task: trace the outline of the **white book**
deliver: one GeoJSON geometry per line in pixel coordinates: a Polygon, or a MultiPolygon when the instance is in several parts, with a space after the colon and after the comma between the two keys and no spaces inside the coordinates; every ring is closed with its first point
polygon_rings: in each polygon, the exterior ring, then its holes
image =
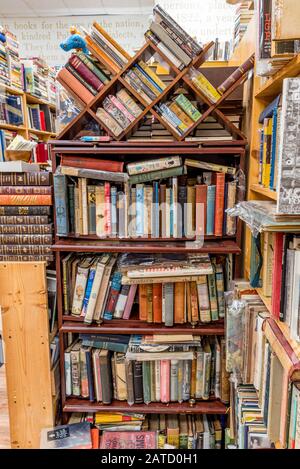
{"type": "Polygon", "coordinates": [[[70,346],[69,349],[65,350],[64,355],[65,376],[65,386],[66,396],[70,396],[72,393],[72,388],[71,369],[71,361],[70,346]]]}
{"type": "Polygon", "coordinates": [[[6,173],[13,172],[39,172],[41,167],[37,164],[33,163],[28,163],[21,160],[16,160],[18,161],[10,161],[0,162],[0,172],[8,172],[6,173]]]}
{"type": "Polygon", "coordinates": [[[263,362],[263,355],[264,339],[262,327],[264,321],[268,314],[263,313],[259,313],[256,318],[256,331],[257,335],[256,348],[256,359],[254,369],[254,373],[253,384],[257,391],[261,390],[260,389],[261,383],[261,378],[263,362]]]}
{"type": "Polygon", "coordinates": [[[88,258],[80,264],[77,269],[77,273],[75,283],[72,306],[71,314],[75,316],[80,316],[82,308],[85,292],[88,277],[91,258],[88,258]]]}
{"type": "Polygon", "coordinates": [[[172,199],[171,204],[172,202],[173,220],[172,219],[173,225],[173,230],[172,230],[174,239],[179,237],[178,232],[178,213],[179,209],[178,204],[178,181],[177,177],[173,177],[172,180],[172,199]]]}
{"type": "Polygon", "coordinates": [[[99,292],[103,276],[105,266],[111,257],[107,254],[102,256],[102,257],[97,264],[96,269],[95,275],[90,296],[85,317],[84,318],[84,322],[91,323],[93,319],[94,313],[99,292]]]}
{"type": "Polygon", "coordinates": [[[294,271],[293,286],[292,309],[291,322],[291,326],[290,330],[291,338],[297,341],[300,341],[299,320],[299,312],[300,304],[299,300],[300,290],[300,251],[296,250],[294,260],[294,271]]]}
{"type": "Polygon", "coordinates": [[[166,200],[165,207],[166,205],[165,215],[166,219],[165,223],[166,228],[166,232],[165,234],[166,238],[169,238],[170,236],[170,214],[171,196],[171,190],[172,189],[168,188],[166,190],[166,200]]]}

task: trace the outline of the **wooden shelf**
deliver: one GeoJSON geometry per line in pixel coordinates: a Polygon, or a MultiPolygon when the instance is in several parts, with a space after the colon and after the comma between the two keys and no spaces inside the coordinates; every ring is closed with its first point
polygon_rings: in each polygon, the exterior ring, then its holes
{"type": "Polygon", "coordinates": [[[26,131],[26,127],[24,126],[19,126],[8,124],[0,123],[0,129],[15,131],[26,131]]]}
{"type": "Polygon", "coordinates": [[[55,110],[56,108],[55,104],[49,102],[41,98],[39,98],[29,93],[25,92],[27,104],[43,104],[48,106],[52,109],[55,110]]]}
{"type": "MultiPolygon", "coordinates": [[[[121,240],[120,238],[112,238],[112,237],[104,239],[107,241],[117,241],[138,242],[136,241],[143,242],[183,242],[192,242],[196,240],[196,238],[172,238],[174,237],[168,238],[161,238],[163,237],[157,238],[152,237],[148,236],[150,237],[125,238],[121,240]]],[[[82,241],[86,240],[90,240],[103,241],[103,239],[98,237],[99,236],[93,234],[76,236],[73,233],[68,235],[68,238],[82,241]]],[[[236,236],[224,236],[220,237],[212,235],[205,235],[204,238],[206,240],[214,240],[221,241],[219,240],[229,239],[234,240],[236,236]]],[[[47,164],[46,162],[42,164],[47,164]]]]}
{"type": "Polygon", "coordinates": [[[56,136],[56,134],[52,132],[44,131],[43,131],[36,129],[28,128],[28,132],[31,133],[35,134],[39,136],[52,137],[56,136]]]}
{"type": "Polygon", "coordinates": [[[205,155],[211,154],[218,155],[244,155],[245,149],[239,146],[233,147],[227,146],[223,148],[218,146],[217,148],[199,146],[199,142],[195,144],[198,146],[186,146],[184,141],[182,146],[166,146],[160,147],[160,143],[156,142],[154,146],[150,145],[146,148],[140,145],[141,149],[136,146],[128,145],[121,146],[122,150],[120,152],[120,147],[109,143],[104,145],[91,147],[74,147],[70,146],[70,148],[58,146],[53,148],[53,152],[67,154],[86,154],[90,155],[93,154],[97,155],[110,154],[122,155],[129,154],[134,154],[141,155],[150,154],[156,157],[160,157],[160,155],[165,154],[172,155],[170,154],[205,155]]]}
{"type": "Polygon", "coordinates": [[[83,323],[83,318],[78,318],[78,321],[73,321],[73,316],[63,316],[64,323],[60,329],[61,332],[65,333],[70,332],[88,334],[102,333],[109,334],[147,334],[166,334],[170,333],[175,334],[217,335],[224,336],[224,321],[218,321],[207,324],[203,324],[193,327],[189,324],[176,324],[171,327],[167,327],[163,324],[146,323],[139,320],[122,320],[114,319],[110,321],[105,321],[100,325],[90,325],[83,323]]]}
{"type": "Polygon", "coordinates": [[[252,184],[251,183],[250,190],[256,193],[258,193],[275,201],[277,201],[277,192],[263,186],[259,184],[252,184]]]}
{"type": "Polygon", "coordinates": [[[21,95],[20,96],[24,94],[24,91],[18,88],[15,88],[4,84],[0,82],[0,89],[1,91],[4,90],[11,94],[17,95],[21,95]]]}
{"type": "Polygon", "coordinates": [[[218,400],[202,401],[197,401],[195,405],[190,405],[189,402],[179,403],[173,403],[165,404],[157,402],[147,404],[136,404],[130,405],[125,401],[114,401],[108,405],[89,401],[82,399],[68,398],[63,407],[64,412],[124,412],[142,413],[153,414],[160,413],[171,414],[175,413],[186,414],[227,414],[227,406],[218,400]]]}
{"type": "MultiPolygon", "coordinates": [[[[125,141],[123,142],[111,140],[110,142],[85,142],[78,140],[60,140],[54,139],[51,143],[58,146],[53,148],[57,152],[65,152],[69,149],[64,147],[71,147],[73,152],[83,147],[100,148],[104,147],[108,148],[119,147],[126,148],[131,148],[135,154],[138,147],[144,148],[149,146],[152,150],[161,151],[162,147],[171,148],[175,147],[175,150],[180,153],[183,148],[193,148],[191,147],[199,148],[199,141],[161,141],[155,140],[133,141],[125,141]],[[160,147],[154,149],[151,147],[160,147]]],[[[240,147],[246,144],[246,141],[237,140],[227,141],[229,140],[221,141],[223,140],[207,141],[208,140],[202,142],[202,146],[208,147],[212,146],[231,147],[234,153],[236,150],[236,146],[240,147]]],[[[222,152],[222,147],[218,151],[222,152]]],[[[237,151],[240,152],[241,148],[237,151]]]]}
{"type": "Polygon", "coordinates": [[[262,288],[256,288],[256,290],[261,299],[267,308],[270,313],[271,313],[272,309],[271,308],[271,297],[265,297],[267,296],[263,295],[262,288]]]}
{"type": "Polygon", "coordinates": [[[145,243],[140,241],[136,242],[132,242],[124,240],[117,241],[103,240],[97,242],[93,241],[82,241],[67,239],[61,239],[52,246],[53,251],[80,252],[132,252],[141,253],[145,252],[152,253],[175,253],[194,253],[229,254],[240,254],[241,250],[237,243],[233,240],[207,241],[201,246],[196,242],[191,241],[189,242],[149,242],[145,243]]]}
{"type": "Polygon", "coordinates": [[[283,67],[261,87],[255,95],[256,98],[266,98],[278,95],[282,90],[282,85],[285,78],[297,77],[300,73],[300,54],[296,55],[288,64],[283,67]]]}

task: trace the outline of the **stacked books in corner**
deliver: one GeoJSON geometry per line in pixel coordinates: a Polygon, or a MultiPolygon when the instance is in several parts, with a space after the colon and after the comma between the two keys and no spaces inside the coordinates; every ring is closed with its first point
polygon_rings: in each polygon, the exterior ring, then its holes
{"type": "Polygon", "coordinates": [[[202,235],[213,236],[234,236],[236,232],[236,219],[227,215],[226,210],[235,206],[237,194],[237,182],[234,178],[236,173],[236,168],[187,158],[184,160],[177,156],[127,163],[127,173],[123,172],[124,163],[93,158],[62,155],[61,164],[54,176],[54,188],[56,207],[57,235],[67,236],[71,233],[76,236],[95,235],[100,238],[184,238],[194,239],[202,235]],[[188,175],[191,167],[192,173],[188,175]]]}
{"type": "Polygon", "coordinates": [[[83,102],[87,103],[93,99],[95,95],[97,95],[103,87],[109,83],[112,74],[91,55],[87,55],[82,51],[78,51],[72,54],[64,68],[59,71],[57,78],[62,85],[66,84],[83,102]]]}
{"type": "Polygon", "coordinates": [[[123,343],[118,342],[119,335],[115,339],[120,350],[123,345],[123,351],[115,352],[115,343],[111,341],[109,336],[82,334],[64,352],[66,396],[87,399],[91,402],[101,402],[107,405],[112,404],[113,400],[128,402],[129,406],[135,404],[148,404],[156,402],[167,404],[171,402],[187,402],[191,399],[200,400],[208,400],[213,397],[228,403],[229,397],[229,387],[228,374],[225,369],[225,341],[215,336],[202,337],[194,335],[143,336],[139,335],[123,336],[123,343]]]}
{"type": "Polygon", "coordinates": [[[0,162],[0,261],[35,261],[39,260],[52,261],[53,257],[51,249],[53,226],[51,222],[52,189],[51,182],[51,175],[49,172],[39,171],[39,166],[34,164],[29,164],[22,161],[16,161],[12,162],[0,162]]]}
{"type": "Polygon", "coordinates": [[[119,412],[97,412],[95,413],[72,413],[69,420],[68,424],[55,427],[42,429],[40,449],[100,449],[181,449],[219,449],[224,448],[224,428],[226,421],[226,416],[201,414],[193,415],[186,415],[154,414],[146,415],[141,413],[119,412]],[[55,434],[59,438],[52,438],[55,434]]]}
{"type": "Polygon", "coordinates": [[[185,31],[177,23],[160,5],[156,5],[153,10],[153,15],[154,17],[149,29],[146,33],[146,38],[151,40],[166,57],[180,70],[189,65],[194,58],[202,52],[202,47],[185,31]]]}
{"type": "Polygon", "coordinates": [[[224,293],[231,270],[230,260],[227,256],[211,257],[204,255],[187,255],[183,254],[171,255],[136,255],[128,254],[119,256],[107,254],[91,255],[93,254],[79,255],[71,253],[62,259],[64,314],[80,318],[86,323],[99,322],[103,320],[122,319],[135,319],[151,323],[163,324],[170,327],[176,324],[186,324],[209,323],[224,318],[225,314],[224,293]]]}
{"type": "Polygon", "coordinates": [[[102,102],[102,106],[97,109],[96,114],[99,119],[104,125],[108,132],[117,138],[124,132],[125,132],[130,125],[141,115],[144,109],[136,100],[125,88],[122,88],[117,91],[115,95],[110,94],[105,97],[102,102]]]}

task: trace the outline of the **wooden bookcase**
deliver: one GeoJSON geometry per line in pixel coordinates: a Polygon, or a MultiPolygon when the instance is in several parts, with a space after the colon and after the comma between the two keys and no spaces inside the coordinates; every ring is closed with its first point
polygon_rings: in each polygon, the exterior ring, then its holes
{"type": "MultiPolygon", "coordinates": [[[[245,166],[245,146],[247,142],[244,135],[219,109],[220,104],[247,78],[244,76],[228,90],[216,104],[211,103],[193,84],[188,77],[188,72],[191,66],[198,68],[205,62],[207,54],[214,43],[207,44],[200,55],[194,59],[190,66],[180,71],[148,40],[139,51],[118,74],[114,74],[112,79],[88,105],[81,103],[83,108],[76,118],[65,127],[51,146],[53,173],[59,164],[61,155],[67,154],[115,159],[126,162],[165,155],[185,155],[208,161],[212,157],[224,162],[234,162],[236,166],[244,170],[245,166]],[[211,114],[228,129],[233,136],[233,141],[219,141],[201,142],[201,137],[198,142],[183,141],[189,132],[180,137],[155,111],[154,105],[172,92],[173,88],[179,81],[191,90],[196,98],[206,105],[205,115],[200,118],[197,125],[211,114]],[[116,139],[108,143],[90,144],[72,140],[86,118],[93,119],[110,135],[110,130],[103,125],[96,116],[95,110],[103,97],[113,90],[117,81],[125,88],[145,107],[140,117],[116,139]],[[122,77],[125,71],[150,50],[157,53],[169,64],[174,76],[172,83],[150,105],[146,105],[141,98],[122,77]],[[173,142],[147,141],[143,142],[125,141],[143,117],[150,112],[175,137],[173,142]]],[[[166,327],[162,324],[151,324],[138,320],[105,320],[99,325],[86,325],[82,319],[64,315],[63,309],[61,259],[67,252],[98,252],[179,253],[241,254],[241,225],[239,221],[235,237],[223,237],[207,236],[202,247],[192,243],[185,243],[186,239],[159,238],[153,239],[113,239],[101,240],[95,236],[65,237],[55,237],[55,243],[53,247],[56,257],[58,308],[58,323],[60,338],[61,380],[62,386],[62,412],[84,412],[107,411],[152,413],[198,413],[225,414],[228,408],[220,401],[213,398],[205,401],[166,404],[162,403],[138,404],[130,406],[124,401],[114,401],[110,406],[82,399],[66,398],[65,389],[64,356],[66,333],[82,333],[129,334],[133,333],[148,334],[161,334],[170,333],[175,334],[190,333],[200,335],[224,335],[224,321],[222,320],[205,325],[192,326],[188,324],[176,325],[171,328],[166,327]]],[[[235,270],[238,275],[241,267],[236,261],[235,270]]],[[[67,90],[77,99],[72,90],[67,90]]],[[[101,57],[96,58],[103,63],[101,57]]]]}

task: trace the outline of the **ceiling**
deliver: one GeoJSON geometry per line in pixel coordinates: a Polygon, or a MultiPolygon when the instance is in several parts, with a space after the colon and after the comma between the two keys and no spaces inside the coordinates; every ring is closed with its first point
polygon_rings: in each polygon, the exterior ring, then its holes
{"type": "Polygon", "coordinates": [[[0,0],[0,18],[7,17],[44,17],[57,16],[84,15],[127,14],[150,14],[154,4],[154,0],[0,0]]]}

